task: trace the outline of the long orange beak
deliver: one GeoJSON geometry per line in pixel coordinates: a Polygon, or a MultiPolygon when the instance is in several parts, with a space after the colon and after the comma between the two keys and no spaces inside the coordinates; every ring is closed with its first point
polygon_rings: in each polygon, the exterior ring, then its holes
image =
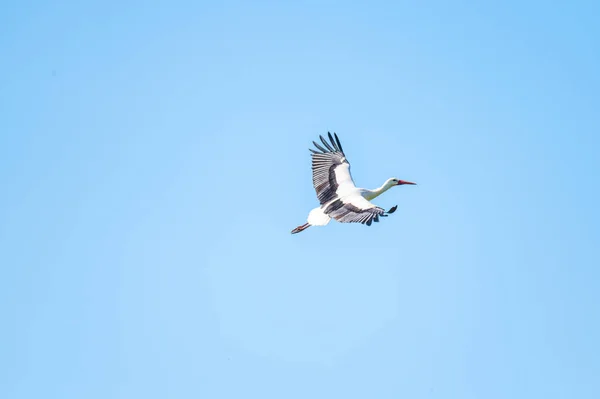
{"type": "Polygon", "coordinates": [[[416,185],[416,183],[407,181],[399,180],[397,184],[398,185],[406,185],[404,184],[412,185],[416,185]]]}

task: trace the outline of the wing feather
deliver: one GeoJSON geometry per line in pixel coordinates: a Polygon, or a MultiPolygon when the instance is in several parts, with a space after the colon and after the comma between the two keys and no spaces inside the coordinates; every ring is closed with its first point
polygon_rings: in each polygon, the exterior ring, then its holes
{"type": "Polygon", "coordinates": [[[313,142],[313,143],[318,149],[324,153],[325,153],[329,152],[314,141],[313,142]]]}
{"type": "Polygon", "coordinates": [[[321,135],[320,138],[325,148],[313,141],[313,143],[320,152],[310,149],[312,158],[313,183],[316,193],[321,205],[326,204],[339,197],[340,188],[344,191],[350,191],[355,188],[350,172],[350,165],[341,149],[341,146],[336,134],[335,141],[329,132],[328,135],[331,143],[328,143],[321,135]]]}
{"type": "Polygon", "coordinates": [[[319,136],[321,141],[330,152],[336,152],[337,150],[338,149],[334,149],[323,137],[324,136],[319,136]]]}
{"type": "MultiPolygon", "coordinates": [[[[336,133],[334,133],[336,144],[337,142],[337,149],[341,152],[343,153],[343,149],[341,145],[340,141],[336,133]]],[[[332,140],[331,135],[329,132],[329,136],[333,143],[333,138],[332,140]]]]}
{"type": "Polygon", "coordinates": [[[379,216],[385,216],[385,210],[374,205],[360,195],[354,195],[342,199],[338,199],[332,202],[325,208],[324,212],[337,221],[343,223],[361,223],[370,226],[373,221],[378,222],[379,220],[379,216]]]}

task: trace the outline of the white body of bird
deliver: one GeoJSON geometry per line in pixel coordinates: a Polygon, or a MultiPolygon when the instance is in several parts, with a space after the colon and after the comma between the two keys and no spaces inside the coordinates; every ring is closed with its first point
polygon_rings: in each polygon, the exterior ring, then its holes
{"type": "MultiPolygon", "coordinates": [[[[377,197],[397,184],[393,179],[389,179],[382,186],[374,190],[367,189],[348,186],[345,190],[341,191],[342,195],[340,199],[345,204],[351,204],[360,205],[364,208],[375,208],[376,206],[368,202],[369,201],[377,197]]],[[[336,198],[329,203],[311,210],[306,221],[313,226],[323,226],[329,223],[331,217],[325,213],[325,210],[330,203],[337,200],[336,198]]],[[[336,177],[341,174],[336,173],[336,177]]],[[[339,188],[337,193],[340,193],[339,188]]]]}

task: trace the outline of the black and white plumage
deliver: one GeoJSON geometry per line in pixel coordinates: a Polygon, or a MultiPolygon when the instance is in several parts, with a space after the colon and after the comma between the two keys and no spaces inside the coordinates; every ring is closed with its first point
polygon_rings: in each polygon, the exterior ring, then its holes
{"type": "Polygon", "coordinates": [[[321,145],[313,141],[317,150],[309,149],[312,153],[313,185],[320,203],[320,207],[314,209],[310,212],[306,223],[292,230],[293,235],[313,225],[326,225],[332,218],[339,222],[346,223],[361,223],[369,226],[374,222],[378,222],[380,217],[385,217],[394,212],[398,206],[393,207],[388,211],[374,205],[370,201],[394,186],[414,183],[393,178],[389,179],[380,187],[374,190],[363,189],[356,187],[350,173],[350,166],[337,135],[328,132],[329,143],[324,137],[320,135],[321,145]]]}

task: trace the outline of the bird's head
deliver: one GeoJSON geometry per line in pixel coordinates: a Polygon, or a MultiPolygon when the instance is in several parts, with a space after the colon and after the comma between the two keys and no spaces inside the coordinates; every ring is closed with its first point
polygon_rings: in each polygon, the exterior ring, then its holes
{"type": "Polygon", "coordinates": [[[394,186],[405,185],[416,185],[416,183],[411,182],[395,178],[391,178],[387,180],[385,184],[386,187],[390,188],[394,186]]]}

